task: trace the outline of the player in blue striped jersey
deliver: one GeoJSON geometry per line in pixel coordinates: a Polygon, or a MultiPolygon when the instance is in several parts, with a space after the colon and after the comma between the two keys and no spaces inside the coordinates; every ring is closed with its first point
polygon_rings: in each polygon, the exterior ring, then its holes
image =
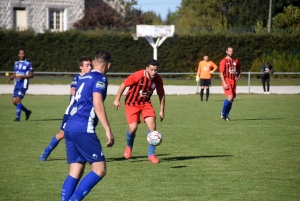
{"type": "Polygon", "coordinates": [[[34,77],[34,73],[33,71],[32,64],[30,61],[26,60],[26,52],[24,49],[20,49],[18,53],[19,61],[16,61],[14,65],[14,71],[13,75],[8,78],[7,82],[9,85],[11,80],[14,80],[15,84],[14,92],[13,93],[12,98],[12,102],[16,107],[16,117],[14,121],[20,121],[21,114],[21,110],[25,112],[25,120],[28,120],[32,112],[32,111],[28,110],[22,103],[22,100],[25,96],[29,83],[29,78],[30,78],[34,77]]]}
{"type": "Polygon", "coordinates": [[[75,96],[75,92],[77,84],[77,82],[80,76],[82,76],[87,73],[90,72],[91,68],[91,60],[89,57],[83,56],[78,60],[78,65],[81,71],[81,72],[74,76],[70,86],[70,101],[69,105],[66,110],[60,127],[60,131],[55,135],[53,137],[50,143],[45,149],[44,151],[39,158],[40,161],[45,161],[54,149],[64,137],[64,128],[68,119],[69,115],[69,112],[73,105],[75,100],[74,98],[75,96]]]}
{"type": "Polygon", "coordinates": [[[105,159],[100,142],[95,132],[98,121],[100,121],[105,131],[108,141],[105,146],[110,147],[114,145],[114,138],[107,117],[104,103],[107,93],[108,80],[105,75],[110,66],[110,53],[104,50],[100,50],[96,52],[93,62],[93,70],[83,76],[79,77],[75,97],[75,103],[70,113],[70,115],[65,128],[65,139],[66,145],[67,161],[70,165],[70,171],[62,187],[62,191],[61,200],[66,201],[81,201],[91,190],[106,174],[106,166],[105,159]],[[91,170],[82,180],[77,188],[77,185],[83,174],[86,163],[89,163],[91,170]]]}

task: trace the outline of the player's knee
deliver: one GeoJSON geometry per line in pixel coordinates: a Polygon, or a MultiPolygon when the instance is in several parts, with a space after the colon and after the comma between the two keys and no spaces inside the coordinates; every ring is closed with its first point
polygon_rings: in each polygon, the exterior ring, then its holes
{"type": "Polygon", "coordinates": [[[106,175],[106,171],[107,172],[105,168],[101,169],[94,168],[92,171],[93,171],[99,176],[102,178],[106,175]]]}

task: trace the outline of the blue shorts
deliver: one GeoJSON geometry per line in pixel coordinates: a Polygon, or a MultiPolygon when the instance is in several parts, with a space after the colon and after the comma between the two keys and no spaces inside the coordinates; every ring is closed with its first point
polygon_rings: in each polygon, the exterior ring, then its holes
{"type": "Polygon", "coordinates": [[[64,135],[65,139],[66,147],[67,160],[68,164],[79,162],[86,163],[86,162],[91,163],[96,162],[105,161],[105,157],[102,150],[102,147],[96,133],[78,132],[68,132],[66,129],[64,135]]]}
{"type": "Polygon", "coordinates": [[[12,96],[13,98],[18,97],[21,99],[23,99],[26,93],[27,89],[21,88],[22,89],[15,88],[12,96]]]}
{"type": "Polygon", "coordinates": [[[64,130],[65,128],[66,123],[70,115],[66,114],[64,114],[62,122],[60,126],[60,130],[64,130]]]}

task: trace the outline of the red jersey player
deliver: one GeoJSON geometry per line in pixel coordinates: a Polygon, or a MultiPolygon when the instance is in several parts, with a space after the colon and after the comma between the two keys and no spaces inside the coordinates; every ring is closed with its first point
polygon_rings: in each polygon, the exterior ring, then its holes
{"type": "Polygon", "coordinates": [[[222,119],[226,121],[229,121],[229,113],[231,109],[233,101],[236,96],[236,81],[239,80],[241,73],[241,68],[238,59],[234,58],[233,57],[233,49],[232,47],[228,47],[226,51],[227,56],[220,61],[220,75],[222,82],[224,93],[227,98],[224,102],[223,108],[221,114],[220,114],[222,119]]]}
{"type": "MultiPolygon", "coordinates": [[[[136,131],[140,122],[140,117],[141,115],[148,128],[148,134],[156,129],[156,117],[155,112],[150,99],[155,89],[159,98],[160,104],[160,111],[159,115],[162,122],[164,117],[165,99],[165,95],[162,78],[157,74],[158,64],[157,60],[152,59],[148,61],[148,62],[145,70],[140,70],[132,74],[127,78],[124,81],[119,88],[114,103],[113,103],[117,110],[120,106],[120,99],[127,86],[129,89],[126,94],[125,101],[126,118],[129,127],[126,132],[127,140],[127,145],[125,149],[124,156],[128,160],[131,156],[136,131]]],[[[160,163],[155,154],[155,146],[148,144],[148,160],[153,163],[160,163]]]]}

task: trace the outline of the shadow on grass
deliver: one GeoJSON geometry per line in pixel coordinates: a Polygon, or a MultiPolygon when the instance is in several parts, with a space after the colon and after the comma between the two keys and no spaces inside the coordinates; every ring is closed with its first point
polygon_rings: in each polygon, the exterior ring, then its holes
{"type": "MultiPolygon", "coordinates": [[[[142,162],[146,160],[147,160],[147,155],[142,155],[144,156],[131,156],[131,158],[129,159],[125,159],[124,157],[112,158],[106,158],[106,162],[122,161],[128,160],[132,162],[142,162]]],[[[157,157],[164,156],[170,155],[168,154],[156,154],[157,157]]]]}
{"type": "Polygon", "coordinates": [[[247,118],[245,119],[234,119],[230,121],[237,121],[252,120],[281,120],[285,118],[247,118]]]}
{"type": "Polygon", "coordinates": [[[42,162],[46,162],[49,161],[47,162],[56,161],[65,161],[68,159],[64,158],[49,158],[51,159],[47,159],[46,161],[40,161],[42,164],[42,162]]]}
{"type": "Polygon", "coordinates": [[[227,157],[231,157],[234,155],[205,155],[201,156],[182,156],[174,157],[164,158],[159,161],[167,161],[165,162],[172,161],[179,161],[190,160],[202,158],[216,158],[227,157]]]}
{"type": "Polygon", "coordinates": [[[61,117],[60,119],[44,119],[32,120],[33,121],[59,121],[57,120],[62,121],[61,117]]]}

